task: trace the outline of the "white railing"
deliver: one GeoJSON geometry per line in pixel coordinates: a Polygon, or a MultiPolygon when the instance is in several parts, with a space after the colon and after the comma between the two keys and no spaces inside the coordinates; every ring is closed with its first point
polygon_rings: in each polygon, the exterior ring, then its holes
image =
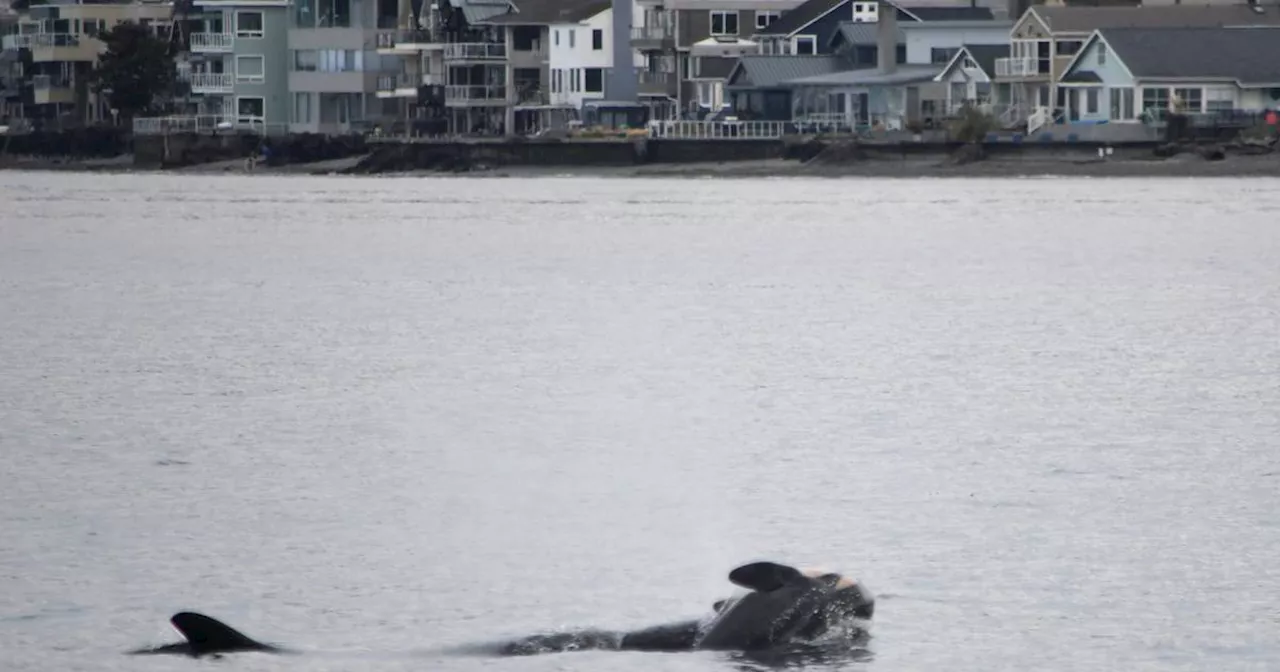
{"type": "Polygon", "coordinates": [[[232,93],[234,89],[234,75],[230,73],[192,73],[190,77],[190,85],[192,93],[232,93]]]}
{"type": "Polygon", "coordinates": [[[450,85],[445,87],[445,103],[474,102],[500,102],[506,100],[506,87],[502,85],[450,85]]]}
{"type": "Polygon", "coordinates": [[[193,53],[223,53],[232,52],[234,40],[234,33],[205,33],[191,33],[190,38],[190,48],[193,53]]]}
{"type": "Polygon", "coordinates": [[[75,34],[59,33],[30,33],[28,34],[6,35],[0,41],[0,46],[7,50],[12,49],[23,49],[61,47],[75,47],[80,46],[80,36],[75,34]]]}
{"type": "Polygon", "coordinates": [[[32,34],[13,34],[5,35],[0,42],[0,47],[6,50],[12,50],[28,48],[29,49],[36,35],[32,34]]]}
{"type": "Polygon", "coordinates": [[[444,83],[442,74],[423,74],[421,77],[421,84],[428,86],[437,86],[445,84],[444,83]]]}
{"type": "Polygon", "coordinates": [[[485,61],[489,60],[498,61],[505,61],[507,57],[506,45],[502,43],[451,43],[445,45],[443,52],[443,59],[453,61],[485,61]]]}
{"type": "Polygon", "coordinates": [[[226,131],[247,130],[260,133],[265,133],[268,127],[263,116],[249,115],[189,115],[185,116],[143,117],[133,119],[133,134],[138,135],[159,135],[181,133],[212,133],[218,131],[226,131]]]}
{"type": "Polygon", "coordinates": [[[1027,124],[1027,131],[1028,135],[1034,134],[1052,121],[1052,110],[1047,107],[1037,107],[1033,113],[1028,117],[1027,124]]]}
{"type": "Polygon", "coordinates": [[[771,121],[650,121],[648,125],[649,138],[689,140],[700,139],[740,139],[744,140],[763,139],[778,139],[783,137],[785,122],[771,121]]]}
{"type": "Polygon", "coordinates": [[[1004,57],[996,59],[995,68],[997,77],[1029,77],[1039,75],[1039,68],[1038,59],[1031,57],[1004,57]]]}

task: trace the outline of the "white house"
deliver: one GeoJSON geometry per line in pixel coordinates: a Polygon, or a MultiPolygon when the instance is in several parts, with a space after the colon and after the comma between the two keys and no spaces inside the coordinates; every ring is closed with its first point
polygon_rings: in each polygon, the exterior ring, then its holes
{"type": "Polygon", "coordinates": [[[952,114],[965,105],[981,106],[988,105],[995,111],[994,106],[1008,101],[997,98],[999,90],[993,87],[995,63],[998,59],[1007,57],[1010,52],[1008,45],[963,45],[934,81],[946,84],[946,110],[952,114]]]}
{"type": "MultiPolygon", "coordinates": [[[[553,23],[549,25],[548,69],[550,78],[550,104],[565,105],[580,110],[584,101],[604,99],[607,70],[613,67],[613,38],[612,9],[606,6],[603,10],[578,22],[553,23]]],[[[642,56],[633,49],[633,62],[629,65],[638,69],[645,64],[642,56]]],[[[633,3],[633,16],[642,16],[639,5],[633,3]]]]}
{"type": "Polygon", "coordinates": [[[941,66],[947,64],[963,45],[1009,45],[1009,34],[1014,22],[989,20],[983,21],[960,20],[944,21],[898,22],[898,28],[902,31],[906,52],[906,62],[910,64],[933,64],[941,66]]]}
{"type": "Polygon", "coordinates": [[[1069,123],[1134,123],[1162,120],[1174,96],[1183,102],[1183,111],[1190,114],[1254,113],[1280,108],[1280,27],[1206,27],[1202,28],[1104,28],[1094,32],[1064,70],[1057,86],[1066,90],[1066,116],[1069,123]]]}

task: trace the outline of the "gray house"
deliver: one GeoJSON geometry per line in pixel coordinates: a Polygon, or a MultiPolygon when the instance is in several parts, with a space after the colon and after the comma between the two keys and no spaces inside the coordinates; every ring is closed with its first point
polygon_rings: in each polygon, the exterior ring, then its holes
{"type": "Polygon", "coordinates": [[[182,76],[189,78],[191,96],[196,100],[197,114],[213,116],[237,126],[276,131],[286,130],[289,116],[288,52],[286,46],[288,0],[195,0],[187,22],[191,30],[188,38],[189,52],[182,76]]]}

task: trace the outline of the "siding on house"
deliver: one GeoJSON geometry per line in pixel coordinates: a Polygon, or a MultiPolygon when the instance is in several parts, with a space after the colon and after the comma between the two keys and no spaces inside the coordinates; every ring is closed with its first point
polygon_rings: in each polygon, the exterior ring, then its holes
{"type": "Polygon", "coordinates": [[[899,26],[904,36],[907,62],[913,64],[946,63],[956,50],[966,44],[1008,44],[1010,27],[1008,22],[993,22],[988,26],[978,26],[971,22],[955,22],[959,25],[950,26],[947,22],[925,23],[906,23],[899,26]],[[944,49],[950,52],[946,58],[937,61],[932,58],[934,49],[944,49]]]}

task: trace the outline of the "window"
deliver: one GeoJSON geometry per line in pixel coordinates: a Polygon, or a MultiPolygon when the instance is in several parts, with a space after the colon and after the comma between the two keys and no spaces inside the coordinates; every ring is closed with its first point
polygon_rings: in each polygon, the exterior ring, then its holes
{"type": "Polygon", "coordinates": [[[311,109],[312,94],[308,93],[294,93],[293,119],[294,123],[311,123],[312,118],[311,109]]]}
{"type": "Polygon", "coordinates": [[[317,27],[327,28],[334,27],[352,27],[351,16],[351,0],[317,0],[317,27]]]}
{"type": "Polygon", "coordinates": [[[737,35],[739,31],[737,11],[710,11],[710,35],[737,35]]]}
{"type": "Polygon", "coordinates": [[[1183,106],[1183,113],[1201,113],[1203,109],[1203,96],[1204,90],[1201,88],[1175,88],[1173,93],[1181,99],[1183,106]]]}
{"type": "Polygon", "coordinates": [[[292,0],[295,6],[294,19],[296,26],[300,28],[314,28],[316,23],[316,0],[292,0]]]}
{"type": "Polygon", "coordinates": [[[803,35],[794,37],[794,53],[798,55],[811,55],[816,54],[816,37],[811,35],[803,35]]]}
{"type": "Polygon", "coordinates": [[[1107,47],[1106,43],[1099,41],[1096,46],[1097,56],[1097,65],[1101,66],[1106,64],[1107,58],[1107,47]]]}
{"type": "Polygon", "coordinates": [[[603,49],[603,29],[592,29],[592,50],[599,51],[603,49]]]}
{"type": "Polygon", "coordinates": [[[318,68],[319,58],[317,50],[294,50],[293,70],[301,72],[315,72],[318,68]]]}
{"type": "Polygon", "coordinates": [[[976,63],[971,57],[967,56],[963,59],[962,68],[965,70],[975,70],[979,68],[976,63]]]}
{"type": "Polygon", "coordinates": [[[603,93],[603,68],[584,68],[583,85],[583,90],[588,93],[603,93]]]}
{"type": "Polygon", "coordinates": [[[853,22],[878,22],[878,2],[855,2],[853,5],[853,22]]]}
{"type": "Polygon", "coordinates": [[[252,83],[259,84],[265,82],[265,68],[264,57],[260,55],[236,55],[236,70],[235,77],[237,83],[252,83]]]}
{"type": "Polygon", "coordinates": [[[1149,114],[1153,120],[1163,120],[1167,113],[1167,108],[1169,100],[1169,90],[1165,87],[1144,87],[1142,95],[1142,106],[1144,114],[1149,114]]]}
{"type": "Polygon", "coordinates": [[[1110,120],[1130,120],[1134,118],[1134,90],[1131,88],[1110,88],[1110,120]]]}
{"type": "Polygon", "coordinates": [[[1061,56],[1068,56],[1075,55],[1083,45],[1083,42],[1078,40],[1061,40],[1056,43],[1056,55],[1061,56]]]}
{"type": "Polygon", "coordinates": [[[554,42],[554,46],[560,46],[560,32],[558,29],[554,31],[554,36],[553,40],[554,42]]]}
{"type": "Polygon", "coordinates": [[[1097,115],[1099,107],[1099,93],[1100,89],[1097,87],[1091,87],[1084,90],[1084,108],[1083,113],[1089,115],[1097,115]]]}
{"type": "Polygon", "coordinates": [[[1222,87],[1209,87],[1205,89],[1205,111],[1208,113],[1214,113],[1235,110],[1235,94],[1234,87],[1230,86],[1224,86],[1222,87]]]}
{"type": "Polygon", "coordinates": [[[575,43],[576,29],[568,29],[568,47],[572,49],[575,47],[575,43]]]}
{"type": "Polygon", "coordinates": [[[261,121],[265,114],[265,99],[261,97],[239,97],[237,100],[237,116],[241,118],[239,121],[243,122],[248,121],[261,121]],[[244,119],[247,117],[251,119],[244,119]]]}
{"type": "Polygon", "coordinates": [[[757,11],[755,14],[755,26],[757,31],[763,30],[769,26],[774,21],[780,18],[780,12],[774,11],[757,11]]]}
{"type": "Polygon", "coordinates": [[[937,47],[933,47],[930,51],[931,64],[948,64],[959,50],[959,47],[949,47],[943,48],[937,47]]]}
{"type": "Polygon", "coordinates": [[[256,11],[236,11],[235,16],[236,38],[262,38],[264,35],[263,24],[263,16],[262,12],[256,11]]]}

